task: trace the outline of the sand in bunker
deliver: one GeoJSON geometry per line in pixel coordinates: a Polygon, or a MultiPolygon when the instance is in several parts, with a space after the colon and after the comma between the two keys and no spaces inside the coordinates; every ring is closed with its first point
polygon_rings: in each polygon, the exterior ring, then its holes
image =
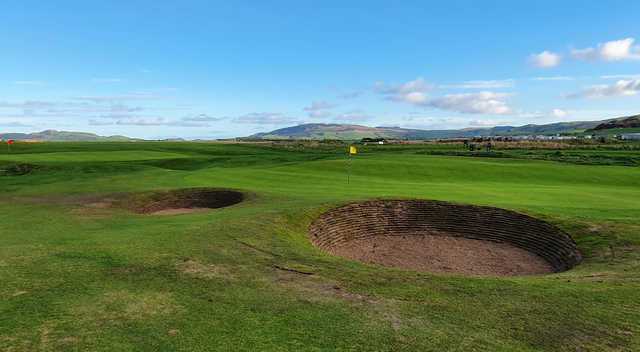
{"type": "Polygon", "coordinates": [[[418,234],[399,236],[388,236],[380,235],[362,239],[355,239],[333,248],[328,252],[341,257],[375,265],[442,273],[474,275],[487,275],[498,276],[548,274],[554,272],[553,268],[543,259],[535,254],[508,244],[457,237],[437,235],[418,234]]]}

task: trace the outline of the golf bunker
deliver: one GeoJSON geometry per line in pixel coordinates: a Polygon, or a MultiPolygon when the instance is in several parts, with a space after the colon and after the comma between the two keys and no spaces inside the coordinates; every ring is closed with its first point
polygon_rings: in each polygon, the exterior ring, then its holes
{"type": "Polygon", "coordinates": [[[441,273],[494,276],[547,274],[569,270],[581,262],[582,257],[575,243],[570,236],[549,223],[508,210],[484,206],[462,205],[430,200],[378,200],[359,203],[353,203],[327,212],[321,215],[309,226],[308,235],[313,245],[322,251],[348,259],[376,265],[441,273]]]}
{"type": "Polygon", "coordinates": [[[152,199],[136,209],[135,212],[143,214],[156,215],[172,215],[196,212],[219,208],[227,207],[244,201],[244,194],[237,191],[213,189],[186,189],[184,190],[178,190],[155,193],[152,199]]]}

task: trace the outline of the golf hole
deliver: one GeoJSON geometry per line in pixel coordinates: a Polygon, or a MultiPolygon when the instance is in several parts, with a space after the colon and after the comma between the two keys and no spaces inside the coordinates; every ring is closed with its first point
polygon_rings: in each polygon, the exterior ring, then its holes
{"type": "Polygon", "coordinates": [[[313,245],[322,251],[348,259],[381,266],[453,274],[502,276],[513,275],[532,275],[547,274],[569,270],[581,262],[582,257],[571,237],[551,224],[528,216],[504,209],[484,206],[462,205],[430,200],[379,200],[347,205],[322,214],[309,226],[308,235],[313,245]]]}

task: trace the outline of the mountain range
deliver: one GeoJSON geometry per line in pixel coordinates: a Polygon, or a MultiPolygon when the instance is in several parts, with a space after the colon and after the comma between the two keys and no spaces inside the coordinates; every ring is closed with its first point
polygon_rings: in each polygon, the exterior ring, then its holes
{"type": "Polygon", "coordinates": [[[620,128],[633,127],[636,123],[640,124],[640,115],[596,121],[563,122],[539,125],[531,124],[520,126],[502,126],[483,128],[471,128],[444,130],[429,130],[411,129],[396,127],[371,127],[349,124],[331,124],[313,123],[278,129],[270,132],[260,133],[244,138],[246,140],[305,139],[331,139],[354,140],[365,138],[405,139],[411,140],[449,138],[467,138],[477,136],[506,135],[538,135],[595,133],[611,128],[620,128]]]}
{"type": "MultiPolygon", "coordinates": [[[[611,133],[637,132],[640,127],[640,115],[635,115],[596,121],[587,121],[565,122],[538,125],[534,124],[519,126],[501,126],[482,128],[472,128],[441,130],[430,130],[412,129],[397,127],[372,127],[350,124],[334,124],[312,123],[277,129],[270,132],[260,133],[237,139],[246,141],[260,140],[305,139],[318,140],[325,139],[358,140],[364,138],[404,139],[413,140],[452,138],[467,138],[477,136],[506,135],[588,134],[611,133]]],[[[29,133],[0,133],[0,140],[65,141],[134,141],[138,139],[118,135],[110,136],[101,136],[93,133],[46,130],[41,132],[29,133]]]]}
{"type": "Polygon", "coordinates": [[[118,135],[112,136],[101,136],[96,134],[83,132],[75,132],[51,130],[46,130],[41,132],[29,133],[0,133],[0,139],[5,140],[11,139],[16,140],[30,140],[35,141],[39,140],[46,141],[131,141],[135,139],[118,135]]]}

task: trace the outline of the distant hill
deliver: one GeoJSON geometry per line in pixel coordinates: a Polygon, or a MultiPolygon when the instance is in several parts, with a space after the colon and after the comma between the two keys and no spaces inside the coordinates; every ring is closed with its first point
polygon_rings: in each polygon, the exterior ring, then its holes
{"type": "Polygon", "coordinates": [[[593,128],[609,120],[602,121],[590,121],[564,122],[540,125],[532,124],[521,126],[500,126],[488,128],[470,128],[454,130],[429,130],[409,129],[397,127],[371,127],[347,124],[322,124],[318,123],[301,125],[279,129],[269,132],[255,134],[243,139],[250,140],[262,139],[266,140],[275,139],[330,139],[355,140],[366,138],[407,139],[413,140],[447,138],[464,138],[478,136],[503,135],[534,135],[567,134],[580,133],[593,128]]]}
{"type": "Polygon", "coordinates": [[[49,130],[44,130],[46,131],[31,133],[0,133],[0,139],[29,140],[60,141],[128,141],[135,140],[128,137],[116,135],[117,136],[100,136],[92,133],[49,130]]]}
{"type": "Polygon", "coordinates": [[[412,139],[431,138],[437,138],[438,133],[432,137],[430,131],[426,131],[414,129],[408,129],[396,127],[372,127],[348,124],[331,124],[313,123],[284,128],[269,132],[252,135],[247,139],[342,139],[347,140],[351,139],[372,138],[383,138],[394,139],[413,137],[412,139]]]}
{"type": "Polygon", "coordinates": [[[635,116],[630,116],[613,119],[602,122],[591,130],[599,132],[603,130],[617,129],[636,128],[640,128],[640,115],[633,115],[635,116]]]}

